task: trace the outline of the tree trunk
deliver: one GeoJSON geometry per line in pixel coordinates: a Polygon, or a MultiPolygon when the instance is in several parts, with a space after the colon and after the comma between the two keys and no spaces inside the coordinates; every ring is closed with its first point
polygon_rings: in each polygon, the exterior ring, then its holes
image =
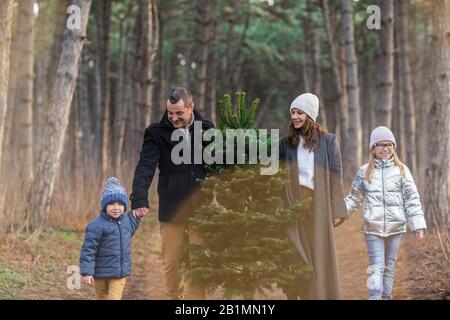
{"type": "Polygon", "coordinates": [[[158,24],[158,16],[155,2],[152,0],[141,0],[142,16],[142,43],[140,56],[142,60],[141,72],[142,72],[140,88],[140,92],[141,92],[139,104],[140,110],[140,116],[138,129],[141,136],[145,129],[149,125],[151,121],[154,87],[155,81],[153,77],[153,63],[155,59],[158,46],[158,33],[159,29],[158,24]]]}
{"type": "Polygon", "coordinates": [[[196,8],[196,25],[195,38],[197,50],[195,62],[196,62],[196,80],[197,84],[195,92],[197,96],[196,99],[196,105],[199,111],[209,117],[209,111],[206,104],[207,96],[207,90],[208,58],[208,54],[211,43],[211,36],[209,31],[211,23],[210,17],[211,5],[210,0],[196,0],[195,10],[196,8]]]}
{"type": "Polygon", "coordinates": [[[115,109],[113,127],[113,139],[114,143],[112,146],[114,151],[113,154],[113,167],[115,172],[119,172],[122,162],[122,158],[125,130],[127,111],[127,106],[124,99],[125,93],[125,79],[127,63],[126,62],[126,36],[128,29],[128,22],[126,17],[120,21],[119,30],[119,58],[117,74],[119,75],[116,84],[116,99],[114,107],[115,109]]]}
{"type": "Polygon", "coordinates": [[[415,139],[416,135],[415,130],[415,106],[413,92],[412,80],[409,55],[408,32],[408,22],[407,9],[408,1],[397,1],[399,18],[398,24],[399,28],[399,61],[401,65],[401,69],[403,101],[402,108],[404,112],[404,137],[406,162],[412,173],[416,174],[416,143],[415,139]]]}
{"type": "Polygon", "coordinates": [[[361,85],[361,97],[365,98],[361,101],[364,101],[363,107],[361,108],[362,116],[362,142],[363,140],[362,154],[363,160],[368,158],[368,150],[364,147],[369,139],[370,131],[372,127],[372,108],[371,91],[372,89],[371,84],[372,70],[371,66],[362,64],[361,77],[362,82],[361,85]]]}
{"type": "Polygon", "coordinates": [[[347,159],[348,160],[346,168],[347,173],[346,178],[351,179],[359,167],[362,160],[361,149],[362,143],[359,90],[358,69],[357,59],[355,51],[353,24],[353,15],[352,0],[342,0],[342,11],[343,29],[345,49],[345,59],[347,79],[346,83],[347,87],[349,123],[348,128],[348,136],[347,147],[345,151],[348,156],[347,159]]]}
{"type": "MultiPolygon", "coordinates": [[[[394,100],[392,118],[392,131],[396,139],[397,146],[395,151],[401,160],[405,154],[404,149],[405,151],[404,144],[405,128],[403,118],[404,118],[403,105],[404,105],[403,100],[404,99],[403,92],[403,80],[402,73],[403,75],[402,65],[400,62],[401,57],[398,50],[395,50],[395,64],[394,87],[394,100]]],[[[396,47],[399,48],[400,47],[399,38],[399,27],[396,22],[395,39],[396,47]]]]}
{"type": "Polygon", "coordinates": [[[394,84],[393,88],[394,94],[394,98],[391,124],[392,122],[392,131],[396,139],[397,145],[395,151],[401,160],[405,154],[404,149],[404,144],[405,128],[403,124],[404,120],[403,104],[403,76],[402,78],[403,71],[401,61],[400,46],[401,36],[400,23],[401,21],[399,11],[401,6],[395,6],[395,19],[394,42],[395,46],[394,51],[394,84]]]}
{"type": "MultiPolygon", "coordinates": [[[[310,27],[311,37],[310,48],[311,46],[310,54],[310,58],[312,66],[312,92],[321,98],[321,63],[320,58],[321,54],[321,50],[320,33],[318,29],[318,25],[315,19],[315,15],[316,9],[313,5],[313,0],[307,0],[307,10],[310,15],[310,27]]],[[[323,108],[319,108],[319,113],[318,122],[326,127],[326,108],[322,107],[323,108]]]]}
{"type": "Polygon", "coordinates": [[[157,96],[157,87],[156,83],[157,79],[153,71],[155,61],[159,53],[160,43],[160,14],[159,9],[156,2],[152,0],[152,18],[151,29],[148,31],[151,32],[151,41],[152,41],[149,54],[150,56],[151,74],[149,74],[149,78],[151,79],[151,83],[149,91],[149,95],[147,100],[150,107],[151,112],[150,113],[151,117],[148,119],[147,123],[155,122],[159,121],[161,114],[160,103],[155,103],[155,99],[157,96]]]}
{"type": "Polygon", "coordinates": [[[432,54],[424,54],[429,52],[431,33],[431,16],[424,19],[422,15],[418,11],[420,10],[415,10],[415,22],[410,24],[411,32],[416,35],[411,54],[412,58],[413,83],[415,88],[416,96],[416,137],[417,157],[418,187],[421,195],[425,193],[425,186],[427,182],[425,174],[428,160],[427,149],[428,136],[434,133],[429,133],[428,126],[428,114],[430,110],[430,103],[432,94],[430,76],[431,72],[432,58],[432,54]],[[423,23],[416,23],[420,21],[423,23]]]}
{"type": "Polygon", "coordinates": [[[210,115],[209,119],[214,123],[218,122],[217,121],[217,98],[216,94],[217,90],[217,78],[216,80],[217,72],[218,50],[218,42],[217,31],[221,25],[219,21],[219,25],[216,21],[212,27],[212,42],[208,60],[209,62],[208,74],[209,78],[207,87],[208,89],[207,95],[208,99],[208,104],[207,109],[210,110],[210,115]]]}
{"type": "MultiPolygon", "coordinates": [[[[4,138],[5,126],[7,110],[7,100],[9,73],[10,50],[11,38],[11,30],[13,10],[13,0],[0,1],[0,30],[3,32],[0,32],[0,177],[2,177],[2,154],[4,138]]],[[[5,226],[3,222],[4,218],[4,198],[6,191],[6,186],[3,182],[0,188],[0,230],[2,230],[5,226]]]]}
{"type": "Polygon", "coordinates": [[[322,6],[328,43],[330,48],[330,53],[332,65],[333,78],[335,85],[336,98],[337,110],[336,114],[338,115],[339,119],[339,134],[340,138],[339,142],[344,155],[345,154],[347,139],[347,127],[348,119],[347,112],[344,100],[343,89],[341,85],[341,75],[340,71],[339,66],[332,28],[330,13],[329,2],[328,0],[322,0],[322,6]]]}
{"type": "MultiPolygon", "coordinates": [[[[7,99],[7,105],[8,105],[6,118],[4,143],[2,152],[4,156],[2,160],[4,166],[10,166],[13,162],[14,157],[17,155],[14,149],[13,138],[15,135],[14,131],[15,129],[13,125],[14,124],[15,104],[17,76],[18,55],[14,53],[18,52],[18,37],[12,35],[17,34],[18,13],[17,6],[13,2],[13,13],[11,25],[11,37],[10,51],[9,72],[7,99]]],[[[3,173],[13,173],[13,169],[8,171],[3,173]]]]}
{"type": "MultiPolygon", "coordinates": [[[[45,77],[43,80],[43,85],[40,84],[36,89],[38,92],[38,101],[36,101],[36,109],[38,113],[36,116],[37,119],[36,126],[40,126],[38,141],[33,141],[35,155],[39,154],[41,148],[46,146],[42,139],[43,135],[43,129],[45,125],[40,125],[45,122],[48,116],[48,106],[50,91],[49,93],[50,87],[54,82],[56,77],[57,63],[54,62],[59,60],[62,48],[63,33],[66,26],[66,20],[67,16],[66,11],[70,2],[67,0],[58,1],[58,5],[53,5],[51,12],[51,25],[53,25],[53,31],[51,37],[51,46],[49,55],[44,55],[46,60],[43,66],[38,66],[45,77]]],[[[38,32],[45,34],[38,34],[44,38],[48,35],[40,30],[38,32]]],[[[37,76],[39,81],[41,76],[38,72],[37,76]]],[[[50,6],[50,2],[48,0],[45,4],[50,6]]],[[[40,15],[42,15],[41,8],[40,9],[40,15]]]]}
{"type": "Polygon", "coordinates": [[[97,0],[97,17],[96,15],[97,23],[98,47],[99,53],[98,51],[100,74],[100,90],[101,94],[100,99],[100,103],[102,115],[102,138],[101,142],[102,158],[102,177],[105,177],[111,165],[110,160],[110,137],[110,95],[109,62],[109,47],[111,2],[108,0],[97,0]]]}
{"type": "MultiPolygon", "coordinates": [[[[168,87],[165,68],[165,62],[167,58],[164,53],[163,47],[165,42],[165,24],[160,16],[159,23],[160,27],[159,31],[158,52],[159,61],[158,66],[159,64],[158,71],[158,98],[157,102],[160,109],[161,116],[165,111],[166,107],[166,103],[168,91],[168,87]]],[[[191,72],[190,65],[189,66],[189,72],[191,72]]]]}
{"type": "Polygon", "coordinates": [[[380,47],[380,53],[381,57],[379,61],[380,62],[378,70],[379,79],[378,90],[378,99],[376,123],[377,126],[381,125],[389,127],[391,126],[391,120],[393,97],[394,56],[394,0],[380,0],[381,14],[381,30],[379,31],[380,47]]]}
{"type": "MultiPolygon", "coordinates": [[[[34,105],[33,112],[33,135],[34,139],[33,143],[34,155],[38,150],[39,146],[43,144],[41,140],[42,135],[42,131],[44,127],[45,113],[44,111],[47,104],[45,93],[48,89],[46,80],[49,60],[49,54],[46,42],[46,36],[48,32],[48,22],[47,17],[48,7],[48,2],[41,0],[39,2],[39,14],[36,23],[36,31],[35,44],[36,50],[35,77],[33,96],[34,105]]],[[[35,156],[33,160],[37,160],[35,156]]]]}
{"type": "Polygon", "coordinates": [[[3,30],[0,34],[0,177],[2,172],[2,161],[1,163],[4,138],[5,124],[6,120],[7,106],[8,98],[7,100],[9,73],[11,35],[11,31],[13,8],[13,0],[9,0],[0,2],[0,30],[3,30]]]}
{"type": "MultiPolygon", "coordinates": [[[[90,116],[89,104],[90,104],[89,96],[88,83],[88,61],[89,57],[83,52],[80,58],[80,64],[79,77],[77,83],[77,94],[79,110],[79,121],[80,127],[79,127],[81,138],[81,149],[82,155],[80,158],[83,165],[88,164],[88,160],[93,160],[88,158],[93,152],[93,148],[92,119],[90,116]]],[[[89,165],[92,165],[92,162],[89,162],[89,165]]]]}
{"type": "Polygon", "coordinates": [[[33,10],[34,0],[25,0],[19,1],[18,26],[17,34],[19,51],[16,53],[19,57],[19,62],[17,70],[17,88],[15,103],[15,112],[14,117],[15,135],[14,139],[17,139],[18,155],[20,162],[19,179],[26,184],[33,180],[33,107],[34,51],[34,34],[35,18],[33,10]]]}
{"type": "Polygon", "coordinates": [[[94,76],[95,80],[94,87],[95,97],[94,108],[95,136],[94,149],[98,151],[94,155],[95,159],[95,163],[99,172],[103,171],[102,170],[102,151],[103,153],[102,140],[103,125],[102,116],[102,101],[101,78],[101,71],[98,52],[96,52],[95,57],[95,72],[94,76]]]}
{"type": "Polygon", "coordinates": [[[431,109],[428,115],[430,135],[428,141],[428,162],[426,171],[427,183],[425,187],[425,212],[428,218],[429,228],[437,230],[448,227],[448,211],[449,213],[448,194],[449,160],[449,147],[450,127],[449,125],[450,95],[450,21],[449,17],[450,11],[450,0],[435,0],[432,4],[432,21],[433,29],[431,49],[433,56],[432,63],[433,67],[432,80],[432,100],[431,109]]]}
{"type": "Polygon", "coordinates": [[[79,67],[78,65],[80,56],[86,36],[86,28],[91,4],[91,0],[73,0],[71,4],[76,5],[80,8],[81,16],[81,29],[74,29],[66,28],[64,34],[62,50],[57,69],[57,75],[55,81],[52,85],[51,93],[48,107],[50,112],[44,132],[44,140],[47,144],[47,148],[39,153],[36,171],[36,179],[34,179],[29,196],[30,204],[27,208],[27,217],[36,227],[34,235],[36,237],[44,227],[48,221],[50,210],[50,204],[54,189],[55,178],[59,167],[70,114],[70,108],[76,83],[79,67]]]}
{"type": "Polygon", "coordinates": [[[302,45],[301,45],[303,53],[304,53],[301,62],[301,71],[303,83],[303,92],[312,92],[315,94],[317,94],[313,88],[314,82],[313,63],[313,33],[314,23],[312,15],[312,8],[310,0],[306,0],[306,10],[304,14],[300,18],[304,31],[302,45]]]}
{"type": "Polygon", "coordinates": [[[130,61],[128,64],[130,69],[129,78],[131,94],[128,107],[129,113],[127,116],[125,134],[126,144],[123,151],[127,154],[133,154],[137,148],[139,148],[138,144],[142,141],[142,136],[138,135],[139,129],[137,125],[140,109],[138,104],[141,90],[140,70],[142,69],[142,62],[143,60],[140,55],[142,52],[141,46],[143,45],[140,40],[142,33],[142,26],[144,22],[142,18],[142,9],[139,14],[135,17],[131,41],[132,45],[130,47],[131,53],[128,58],[130,61]]]}

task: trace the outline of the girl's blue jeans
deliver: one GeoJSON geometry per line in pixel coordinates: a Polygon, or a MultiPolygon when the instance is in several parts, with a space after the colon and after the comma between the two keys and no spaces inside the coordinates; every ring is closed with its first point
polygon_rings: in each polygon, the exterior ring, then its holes
{"type": "Polygon", "coordinates": [[[370,234],[365,234],[365,239],[369,257],[369,266],[367,270],[368,275],[367,284],[369,291],[369,300],[392,299],[392,293],[396,260],[402,234],[398,234],[387,237],[382,237],[370,234]]]}

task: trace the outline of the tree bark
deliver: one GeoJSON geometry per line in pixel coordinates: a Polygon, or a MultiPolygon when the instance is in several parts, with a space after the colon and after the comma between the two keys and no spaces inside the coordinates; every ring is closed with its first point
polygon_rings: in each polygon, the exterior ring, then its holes
{"type": "Polygon", "coordinates": [[[336,114],[338,115],[339,119],[339,134],[340,138],[339,142],[344,154],[346,149],[348,119],[346,107],[344,100],[343,89],[341,85],[341,74],[339,66],[332,28],[329,4],[329,0],[322,0],[322,7],[328,43],[330,48],[330,53],[332,66],[333,78],[335,85],[336,100],[337,110],[336,114]]]}
{"type": "MultiPolygon", "coordinates": [[[[403,93],[403,78],[402,76],[403,72],[402,65],[400,62],[401,57],[400,56],[399,50],[395,49],[394,62],[395,67],[394,84],[394,100],[392,116],[392,131],[396,139],[397,146],[395,151],[401,160],[405,154],[404,142],[405,130],[404,122],[403,101],[404,98],[403,93]]],[[[399,48],[400,47],[399,32],[399,26],[396,22],[395,37],[396,48],[399,48]]],[[[396,20],[397,23],[401,20],[396,20]]]]}
{"type": "Polygon", "coordinates": [[[400,6],[395,6],[395,17],[394,42],[395,46],[394,51],[394,85],[393,87],[394,95],[392,115],[392,121],[391,119],[392,126],[391,130],[396,138],[397,145],[395,150],[400,159],[403,159],[404,154],[404,141],[405,129],[403,123],[404,118],[403,105],[403,76],[402,78],[403,71],[401,61],[400,62],[401,57],[399,48],[401,47],[400,40],[401,40],[400,19],[400,6]]]}
{"type": "Polygon", "coordinates": [[[155,80],[153,76],[153,64],[155,59],[158,46],[158,34],[159,30],[158,23],[158,15],[155,1],[151,0],[141,0],[142,16],[142,44],[140,56],[142,60],[142,72],[143,74],[141,78],[141,101],[138,103],[141,109],[140,114],[139,130],[142,134],[151,121],[154,89],[155,80]]]}
{"type": "Polygon", "coordinates": [[[358,68],[357,59],[355,51],[353,24],[353,15],[352,0],[342,0],[342,10],[343,28],[345,51],[345,60],[347,79],[346,83],[348,99],[348,111],[349,117],[347,149],[345,150],[347,157],[345,157],[348,161],[346,166],[344,168],[347,172],[347,178],[351,179],[361,164],[362,158],[361,152],[362,140],[361,126],[360,107],[359,85],[358,74],[358,68]]]}
{"type": "Polygon", "coordinates": [[[425,188],[425,213],[428,219],[428,228],[436,230],[448,227],[448,211],[449,213],[448,194],[449,160],[449,146],[450,128],[449,124],[450,96],[450,24],[449,16],[450,12],[450,0],[437,0],[432,2],[432,22],[433,28],[431,50],[433,55],[432,64],[432,100],[431,109],[428,115],[430,135],[428,141],[428,160],[426,172],[427,182],[425,188]]]}
{"type": "Polygon", "coordinates": [[[17,83],[15,104],[14,125],[15,139],[17,139],[18,157],[20,160],[20,168],[19,179],[26,184],[33,180],[33,105],[34,55],[34,36],[35,18],[33,10],[34,0],[24,0],[18,2],[18,28],[17,33],[19,49],[17,53],[19,61],[17,68],[17,83]]]}
{"type": "MultiPolygon", "coordinates": [[[[3,169],[2,164],[4,135],[5,131],[8,97],[7,99],[8,90],[9,70],[11,35],[11,30],[13,11],[13,0],[0,1],[0,177],[2,177],[3,169]]],[[[6,191],[6,186],[3,182],[0,188],[0,230],[4,228],[5,226],[3,222],[4,214],[4,198],[6,191]]]]}
{"type": "Polygon", "coordinates": [[[377,126],[383,125],[384,126],[391,127],[391,120],[393,97],[394,60],[394,0],[380,0],[381,14],[381,30],[379,30],[380,52],[379,69],[378,99],[376,123],[377,126]]]}
{"type": "MultiPolygon", "coordinates": [[[[79,128],[79,134],[81,137],[81,143],[80,150],[82,154],[80,158],[82,165],[88,164],[88,160],[88,156],[92,154],[93,150],[93,145],[91,127],[92,119],[90,116],[89,106],[88,73],[88,56],[83,53],[80,58],[80,66],[79,75],[77,83],[77,91],[76,89],[79,110],[78,114],[79,128]]],[[[89,163],[91,165],[93,163],[89,163]]]]}
{"type": "MultiPolygon", "coordinates": [[[[16,153],[13,145],[14,129],[13,122],[14,124],[15,104],[17,76],[18,55],[13,53],[18,52],[18,37],[12,35],[17,34],[17,16],[18,14],[17,5],[15,5],[13,0],[13,13],[11,25],[11,37],[10,51],[9,72],[7,99],[7,106],[8,104],[5,127],[5,134],[3,150],[2,151],[4,155],[3,163],[6,166],[11,164],[16,153]]],[[[10,175],[13,170],[9,170],[10,175]]]]}
{"type": "Polygon", "coordinates": [[[160,103],[155,104],[154,102],[157,95],[156,92],[157,87],[156,84],[157,79],[153,71],[155,61],[158,56],[160,45],[159,43],[160,39],[160,16],[159,9],[156,2],[152,0],[152,6],[150,11],[152,15],[151,22],[151,28],[149,29],[149,33],[151,36],[151,46],[149,46],[148,51],[149,64],[151,65],[151,74],[148,74],[148,79],[150,79],[150,83],[149,96],[147,97],[147,101],[150,107],[150,116],[147,120],[147,124],[158,121],[161,115],[160,103]]]}
{"type": "Polygon", "coordinates": [[[126,62],[126,36],[128,29],[128,23],[126,15],[119,23],[119,58],[117,74],[119,75],[116,84],[116,99],[114,107],[115,109],[113,127],[113,139],[114,143],[112,146],[114,150],[113,155],[113,167],[115,172],[119,172],[122,162],[122,157],[124,141],[127,110],[127,106],[125,102],[125,79],[127,63],[126,62]]]}
{"type": "MultiPolygon", "coordinates": [[[[313,0],[307,0],[307,10],[310,15],[311,33],[310,52],[310,56],[312,67],[312,80],[313,78],[312,89],[313,93],[320,97],[321,97],[322,93],[321,86],[322,79],[321,74],[321,62],[320,58],[321,54],[321,49],[320,34],[318,29],[319,27],[315,19],[315,15],[316,9],[313,5],[313,0]]],[[[322,107],[323,108],[319,108],[319,113],[318,122],[319,122],[326,127],[327,126],[326,119],[326,108],[322,107]]]]}
{"type": "MultiPolygon", "coordinates": [[[[35,116],[38,120],[35,126],[40,126],[39,131],[39,136],[37,141],[33,141],[35,154],[39,154],[40,148],[45,147],[43,141],[42,141],[44,125],[40,125],[44,123],[48,116],[48,106],[50,91],[49,93],[50,87],[54,82],[56,77],[57,63],[54,62],[59,60],[62,48],[62,39],[64,30],[66,27],[66,21],[67,15],[66,11],[70,3],[68,0],[58,1],[58,5],[53,5],[51,12],[51,25],[53,25],[53,31],[51,36],[50,51],[50,55],[44,55],[46,60],[42,66],[41,71],[45,77],[42,81],[43,85],[39,83],[39,87],[35,89],[39,92],[36,104],[38,114],[35,116]]],[[[42,37],[45,38],[46,34],[39,30],[38,32],[43,33],[42,37]]],[[[38,72],[37,76],[39,81],[41,76],[38,72]]],[[[48,0],[45,5],[51,5],[48,0]]],[[[41,9],[39,15],[42,15],[41,9]]]]}
{"type": "MultiPolygon", "coordinates": [[[[33,135],[34,139],[33,143],[34,155],[42,143],[41,139],[42,135],[42,131],[44,127],[45,113],[44,111],[47,104],[45,100],[45,92],[47,91],[46,72],[48,68],[49,58],[48,48],[46,42],[46,36],[48,32],[48,22],[47,18],[48,14],[48,2],[41,0],[38,1],[39,7],[39,14],[36,21],[36,31],[35,44],[36,50],[35,77],[33,96],[34,105],[33,108],[33,135]]],[[[35,156],[33,160],[37,160],[35,156]]]]}
{"type": "Polygon", "coordinates": [[[49,115],[44,132],[44,139],[47,143],[47,148],[40,151],[37,164],[36,173],[36,179],[34,179],[29,196],[29,201],[30,205],[27,208],[27,216],[29,220],[36,228],[34,234],[35,238],[40,233],[48,221],[50,210],[50,204],[54,190],[55,178],[59,167],[70,114],[70,108],[76,83],[79,67],[78,65],[80,56],[86,36],[86,28],[91,4],[91,0],[73,0],[71,4],[76,5],[80,8],[81,18],[81,29],[74,29],[66,28],[64,32],[62,50],[58,65],[56,78],[52,86],[49,104],[49,115]]]}
{"type": "Polygon", "coordinates": [[[102,158],[102,177],[105,177],[111,165],[110,160],[111,141],[110,118],[110,101],[109,56],[110,21],[111,7],[111,2],[108,0],[97,0],[97,13],[96,20],[97,18],[98,51],[100,78],[100,104],[102,115],[102,138],[101,142],[102,158]]]}
{"type": "Polygon", "coordinates": [[[196,0],[195,6],[196,12],[196,25],[195,38],[197,50],[195,62],[196,62],[196,88],[195,92],[197,96],[196,101],[197,101],[196,106],[200,112],[206,114],[204,115],[209,116],[209,111],[206,104],[207,98],[207,89],[208,59],[209,54],[208,54],[211,43],[210,27],[211,23],[210,15],[211,7],[211,1],[205,0],[196,0]]]}
{"type": "Polygon", "coordinates": [[[412,173],[416,174],[416,143],[415,139],[416,135],[415,128],[416,121],[415,120],[415,105],[413,93],[413,89],[411,71],[409,54],[408,33],[408,20],[407,9],[408,1],[397,1],[399,18],[398,24],[399,28],[399,61],[401,65],[401,71],[402,93],[403,101],[402,108],[404,112],[404,117],[403,121],[404,125],[404,135],[406,162],[412,173]]]}
{"type": "Polygon", "coordinates": [[[209,63],[208,74],[209,79],[207,87],[208,89],[207,95],[208,99],[207,98],[208,103],[207,108],[210,112],[210,116],[208,120],[210,120],[214,123],[218,122],[217,121],[217,85],[216,87],[217,81],[216,77],[217,75],[218,47],[218,42],[217,31],[221,24],[219,20],[219,24],[218,22],[213,23],[212,30],[211,48],[208,59],[209,63]]]}

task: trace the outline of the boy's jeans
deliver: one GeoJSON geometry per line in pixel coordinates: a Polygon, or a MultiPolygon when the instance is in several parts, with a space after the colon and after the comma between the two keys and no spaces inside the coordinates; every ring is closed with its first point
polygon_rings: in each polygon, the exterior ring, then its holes
{"type": "Polygon", "coordinates": [[[399,246],[402,234],[398,234],[387,237],[382,237],[370,234],[365,234],[365,238],[369,257],[369,266],[367,270],[368,275],[367,286],[369,290],[369,300],[392,299],[392,291],[394,279],[395,265],[399,246]]]}

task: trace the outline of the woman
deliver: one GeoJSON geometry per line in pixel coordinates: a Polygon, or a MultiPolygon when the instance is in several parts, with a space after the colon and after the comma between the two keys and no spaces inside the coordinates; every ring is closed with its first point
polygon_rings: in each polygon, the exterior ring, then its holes
{"type": "Polygon", "coordinates": [[[313,268],[312,276],[308,279],[299,280],[298,292],[286,292],[288,299],[295,299],[299,296],[303,299],[340,299],[340,294],[333,227],[342,223],[347,215],[342,189],[342,167],[340,151],[335,135],[327,133],[316,121],[319,109],[319,98],[315,95],[308,92],[299,96],[291,103],[290,110],[291,118],[288,134],[280,140],[280,160],[285,161],[289,182],[286,189],[287,199],[290,204],[309,197],[313,199],[309,215],[301,222],[288,228],[288,236],[295,245],[304,263],[313,268]]]}
{"type": "Polygon", "coordinates": [[[349,214],[351,214],[362,207],[361,216],[361,230],[364,234],[369,257],[369,261],[367,285],[369,290],[369,299],[379,300],[383,299],[388,300],[392,299],[392,292],[397,254],[402,234],[406,232],[406,225],[408,221],[417,239],[421,240],[426,226],[418,192],[409,170],[399,159],[395,152],[396,141],[392,131],[385,127],[377,127],[371,134],[369,147],[370,153],[369,162],[359,169],[354,179],[350,193],[345,199],[349,214]]]}

